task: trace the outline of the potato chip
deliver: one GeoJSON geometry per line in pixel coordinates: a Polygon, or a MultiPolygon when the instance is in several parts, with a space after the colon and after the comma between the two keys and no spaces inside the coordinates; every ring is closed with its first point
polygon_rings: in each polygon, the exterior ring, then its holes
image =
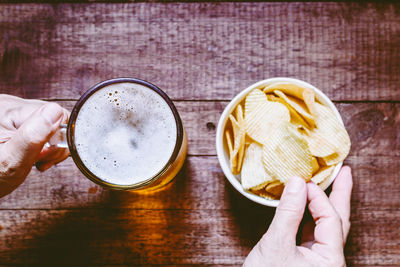
{"type": "Polygon", "coordinates": [[[243,164],[241,172],[241,182],[244,189],[247,190],[251,188],[258,190],[264,188],[266,184],[272,181],[272,179],[265,170],[262,160],[263,150],[262,146],[254,142],[248,146],[245,153],[243,164]]]}
{"type": "Polygon", "coordinates": [[[303,117],[301,117],[297,111],[283,99],[274,95],[272,95],[268,94],[267,97],[269,101],[279,102],[280,103],[284,105],[288,108],[290,115],[290,122],[296,125],[302,126],[308,128],[310,128],[309,124],[305,121],[303,117]]]}
{"type": "Polygon", "coordinates": [[[325,167],[327,166],[325,160],[324,162],[323,158],[321,158],[317,157],[317,161],[320,167],[320,168],[325,167]]]}
{"type": "Polygon", "coordinates": [[[269,182],[261,187],[261,186],[251,188],[249,191],[255,194],[263,197],[269,199],[274,199],[279,200],[282,194],[284,188],[284,184],[277,180],[276,180],[272,182],[269,182]]]}
{"type": "MultiPolygon", "coordinates": [[[[238,153],[237,170],[238,173],[240,173],[242,166],[244,157],[245,149],[245,134],[243,134],[241,137],[240,141],[240,145],[238,153]]],[[[244,132],[244,130],[242,131],[244,132]]]]}
{"type": "Polygon", "coordinates": [[[312,157],[312,173],[313,175],[318,171],[320,167],[316,158],[317,157],[312,157]]]}
{"type": "Polygon", "coordinates": [[[230,162],[230,167],[232,172],[234,172],[236,171],[237,163],[237,158],[235,153],[234,155],[234,150],[231,135],[229,130],[226,130],[226,141],[228,146],[230,162]]]}
{"type": "Polygon", "coordinates": [[[344,160],[348,154],[350,149],[350,139],[348,134],[342,123],[338,120],[332,110],[321,104],[315,102],[315,107],[317,115],[316,128],[310,131],[307,139],[311,152],[315,156],[322,157],[328,166],[336,164],[344,160]]]}
{"type": "Polygon", "coordinates": [[[286,183],[288,179],[294,176],[298,176],[303,178],[308,182],[312,175],[312,157],[306,139],[297,132],[296,128],[288,123],[280,125],[274,132],[265,142],[263,145],[263,160],[264,166],[268,174],[270,174],[275,179],[279,179],[282,183],[286,183]]]}
{"type": "Polygon", "coordinates": [[[315,98],[315,93],[313,89],[296,85],[296,84],[284,82],[278,82],[265,87],[263,90],[264,93],[268,93],[273,92],[276,90],[278,90],[284,93],[284,94],[293,96],[304,101],[311,115],[316,115],[314,106],[315,98]]]}
{"type": "Polygon", "coordinates": [[[271,182],[269,181],[263,183],[258,185],[251,188],[249,189],[252,191],[264,190],[266,186],[271,182]]]}
{"type": "Polygon", "coordinates": [[[246,137],[245,130],[245,126],[243,110],[241,105],[239,104],[236,109],[236,116],[239,126],[241,129],[241,134],[239,138],[240,138],[240,144],[238,152],[238,158],[237,171],[240,172],[242,167],[243,160],[245,149],[245,135],[246,137]]]}
{"type": "Polygon", "coordinates": [[[286,95],[282,92],[278,90],[275,90],[274,93],[284,100],[289,105],[299,113],[304,119],[307,123],[309,128],[311,128],[315,127],[315,120],[314,116],[309,113],[304,103],[299,99],[289,96],[286,95]]]}
{"type": "Polygon", "coordinates": [[[325,181],[326,179],[330,178],[332,174],[335,167],[336,166],[330,166],[328,167],[324,167],[319,170],[311,179],[314,183],[319,185],[325,181]]]}
{"type": "Polygon", "coordinates": [[[231,154],[230,153],[231,167],[232,173],[236,175],[240,172],[241,166],[241,161],[243,158],[243,152],[245,144],[245,129],[243,121],[241,126],[232,114],[231,116],[230,114],[229,118],[232,124],[234,139],[233,146],[233,150],[231,154]]]}
{"type": "Polygon", "coordinates": [[[231,135],[229,130],[226,130],[225,132],[226,140],[228,148],[228,149],[229,154],[230,156],[233,151],[233,147],[231,135]]]}
{"type": "Polygon", "coordinates": [[[255,89],[249,93],[246,97],[245,102],[245,117],[249,115],[248,114],[254,110],[256,106],[265,102],[268,100],[266,95],[262,91],[258,89],[255,89]]]}
{"type": "Polygon", "coordinates": [[[251,192],[259,196],[269,199],[274,200],[274,199],[278,199],[278,198],[270,194],[266,191],[265,190],[265,186],[262,188],[257,190],[253,189],[253,188],[249,190],[251,192]]]}
{"type": "MultiPolygon", "coordinates": [[[[260,91],[263,95],[262,98],[263,100],[258,102],[250,109],[251,111],[247,113],[245,111],[245,119],[246,131],[247,135],[253,139],[261,144],[263,143],[279,124],[290,121],[290,115],[288,110],[283,104],[275,102],[268,101],[266,96],[260,91]]],[[[255,100],[253,100],[250,103],[254,104],[255,100]]]]}
{"type": "Polygon", "coordinates": [[[239,125],[243,123],[244,121],[244,116],[242,106],[239,104],[236,109],[236,118],[238,122],[239,125]]]}
{"type": "Polygon", "coordinates": [[[273,196],[274,196],[275,199],[279,199],[282,194],[282,193],[284,189],[284,184],[279,181],[280,180],[276,180],[270,183],[265,187],[265,191],[269,194],[273,196]]]}
{"type": "Polygon", "coordinates": [[[330,179],[336,165],[346,157],[350,148],[350,139],[343,125],[336,117],[332,110],[328,107],[316,102],[314,90],[294,84],[285,82],[281,82],[266,86],[262,85],[251,91],[244,100],[244,111],[240,103],[229,118],[232,125],[232,131],[229,127],[225,132],[227,145],[230,156],[232,174],[241,174],[241,182],[244,189],[259,196],[270,199],[279,199],[284,189],[284,185],[291,177],[296,176],[302,177],[307,181],[311,180],[324,189],[329,185],[330,179]]]}
{"type": "Polygon", "coordinates": [[[310,89],[308,91],[308,89],[303,91],[303,98],[304,102],[306,105],[311,115],[316,116],[315,103],[315,94],[314,90],[310,89]]]}
{"type": "Polygon", "coordinates": [[[320,131],[314,129],[314,131],[308,131],[308,134],[304,136],[306,138],[309,145],[310,150],[313,156],[320,157],[322,158],[331,155],[335,154],[338,149],[331,141],[326,138],[327,135],[320,131]]]}

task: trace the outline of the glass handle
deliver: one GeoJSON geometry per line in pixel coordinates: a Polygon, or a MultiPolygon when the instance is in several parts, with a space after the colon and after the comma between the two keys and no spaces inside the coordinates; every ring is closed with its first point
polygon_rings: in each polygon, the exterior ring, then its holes
{"type": "Polygon", "coordinates": [[[64,148],[68,148],[67,138],[66,136],[67,128],[67,124],[60,124],[59,128],[56,132],[51,138],[45,145],[45,147],[51,147],[64,148]]]}

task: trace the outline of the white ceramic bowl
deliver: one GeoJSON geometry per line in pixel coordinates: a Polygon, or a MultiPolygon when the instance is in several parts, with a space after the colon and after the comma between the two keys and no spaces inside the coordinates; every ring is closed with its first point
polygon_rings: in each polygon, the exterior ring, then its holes
{"type": "MultiPolygon", "coordinates": [[[[247,95],[251,91],[257,87],[263,85],[269,85],[278,82],[289,82],[300,86],[309,88],[314,90],[316,94],[316,99],[321,103],[331,108],[339,121],[343,124],[342,118],[341,117],[335,106],[328,97],[317,88],[306,82],[294,78],[278,77],[276,78],[272,78],[260,81],[250,86],[235,96],[224,110],[220,118],[217,129],[216,138],[216,147],[218,159],[221,167],[226,177],[233,187],[243,195],[253,201],[266,206],[277,207],[279,203],[279,200],[272,200],[264,198],[248,192],[244,190],[240,182],[240,174],[236,175],[233,175],[230,169],[229,155],[224,140],[224,130],[229,116],[234,110],[238,103],[240,103],[247,95]]],[[[333,181],[337,175],[342,165],[342,161],[336,166],[328,183],[324,183],[323,190],[325,190],[333,181]]]]}

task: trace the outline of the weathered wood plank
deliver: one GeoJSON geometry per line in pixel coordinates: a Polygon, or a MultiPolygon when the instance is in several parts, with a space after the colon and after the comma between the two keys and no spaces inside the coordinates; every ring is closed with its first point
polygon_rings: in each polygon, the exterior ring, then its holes
{"type": "Polygon", "coordinates": [[[0,93],[11,93],[30,98],[76,98],[94,84],[109,78],[125,76],[142,78],[153,82],[161,87],[174,99],[201,99],[226,100],[256,81],[270,77],[283,76],[295,77],[308,81],[325,91],[333,100],[400,100],[400,63],[400,15],[400,4],[314,3],[135,3],[131,4],[72,4],[0,5],[0,93]]]}
{"type": "MultiPolygon", "coordinates": [[[[236,230],[238,226],[236,220],[241,219],[232,215],[229,211],[221,210],[188,211],[180,210],[141,210],[119,209],[92,209],[88,210],[34,211],[0,211],[0,219],[4,228],[0,231],[2,252],[0,256],[0,264],[39,264],[45,266],[83,266],[101,264],[139,264],[145,266],[153,264],[241,264],[250,249],[249,237],[242,238],[242,234],[236,230]]],[[[266,229],[267,225],[265,215],[258,211],[259,220],[258,225],[266,229]]]]}
{"type": "Polygon", "coordinates": [[[394,229],[398,229],[398,220],[400,213],[400,209],[399,205],[396,207],[387,209],[381,206],[374,208],[376,209],[359,207],[360,212],[352,215],[352,222],[351,229],[345,251],[347,261],[349,266],[359,266],[364,264],[370,266],[383,266],[400,265],[400,254],[398,253],[400,246],[400,233],[394,229]],[[361,212],[365,216],[357,217],[361,212]],[[366,218],[366,214],[369,214],[370,218],[366,218]]]}
{"type": "MultiPolygon", "coordinates": [[[[119,192],[102,189],[84,177],[70,159],[43,173],[33,170],[24,183],[16,191],[0,200],[0,209],[77,209],[99,207],[120,207],[136,209],[235,209],[242,206],[250,205],[250,202],[235,191],[226,180],[215,156],[208,157],[189,157],[183,169],[174,182],[161,192],[149,193],[119,192]]],[[[400,208],[400,184],[396,181],[398,180],[396,168],[400,165],[400,157],[394,157],[350,156],[346,161],[353,169],[354,178],[353,205],[353,211],[355,218],[367,220],[371,213],[362,213],[363,209],[373,210],[379,207],[386,209],[400,208]]]]}
{"type": "MultiPolygon", "coordinates": [[[[351,155],[359,155],[363,156],[367,155],[400,156],[400,103],[336,103],[337,108],[341,114],[352,141],[351,155]]],[[[175,104],[180,114],[188,135],[189,143],[189,149],[188,153],[191,155],[216,155],[215,144],[215,139],[216,129],[221,114],[228,103],[227,101],[175,101],[175,104]]],[[[58,103],[69,110],[72,110],[75,101],[58,101],[58,103]]]]}
{"type": "MultiPolygon", "coordinates": [[[[60,261],[64,266],[114,264],[135,264],[148,266],[148,264],[216,264],[240,265],[250,250],[267,229],[274,212],[261,206],[255,209],[209,210],[161,210],[111,209],[51,210],[0,210],[0,221],[3,227],[0,232],[2,252],[0,256],[0,264],[29,264],[54,265],[60,261]]],[[[387,239],[387,231],[397,228],[399,209],[382,209],[378,211],[372,207],[363,211],[372,214],[367,218],[354,218],[346,255],[349,266],[367,265],[372,266],[398,265],[400,261],[398,250],[398,242],[400,235],[398,231],[390,232],[391,238],[387,239]]]]}

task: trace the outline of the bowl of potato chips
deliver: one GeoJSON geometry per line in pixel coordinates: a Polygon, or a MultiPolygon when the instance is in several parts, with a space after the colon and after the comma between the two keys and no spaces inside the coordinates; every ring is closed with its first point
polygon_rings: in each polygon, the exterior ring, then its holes
{"type": "Polygon", "coordinates": [[[285,185],[290,177],[299,176],[318,185],[324,190],[333,182],[350,150],[350,138],[345,128],[341,117],[335,106],[325,94],[307,82],[292,78],[278,77],[260,81],[250,86],[234,97],[223,112],[218,124],[216,139],[217,156],[224,174],[236,190],[249,199],[261,204],[273,207],[277,206],[285,185]]]}

